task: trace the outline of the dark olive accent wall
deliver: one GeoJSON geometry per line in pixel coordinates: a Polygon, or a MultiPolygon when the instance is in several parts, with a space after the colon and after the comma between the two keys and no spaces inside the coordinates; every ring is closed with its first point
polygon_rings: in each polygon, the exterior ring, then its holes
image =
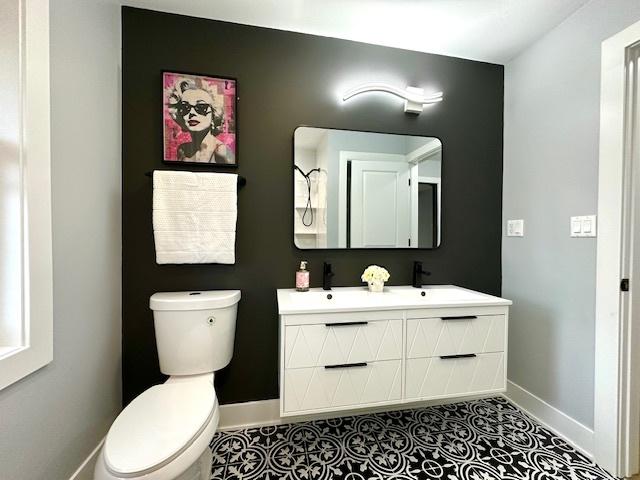
{"type": "Polygon", "coordinates": [[[122,8],[123,233],[123,380],[125,404],[151,385],[165,380],[158,367],[152,316],[147,303],[153,292],[198,289],[241,289],[234,357],[229,367],[216,374],[217,393],[222,404],[278,397],[278,321],[275,289],[294,286],[294,273],[301,259],[309,260],[312,286],[321,285],[322,261],[330,261],[335,269],[334,285],[360,285],[361,270],[371,263],[386,265],[391,274],[390,285],[410,284],[412,262],[420,259],[431,272],[430,283],[450,283],[500,295],[501,277],[502,146],[503,142],[503,66],[341,40],[129,8],[122,8]],[[292,241],[292,134],[301,125],[440,137],[443,143],[442,246],[436,250],[298,251],[292,241]],[[152,184],[145,172],[168,166],[162,164],[161,70],[172,70],[235,77],[238,81],[239,174],[247,178],[247,185],[239,191],[235,265],[156,265],[151,218],[152,184]],[[401,101],[377,94],[364,95],[343,105],[337,98],[343,89],[365,81],[381,81],[429,87],[446,92],[444,102],[426,109],[419,117],[403,114],[401,101]]]}

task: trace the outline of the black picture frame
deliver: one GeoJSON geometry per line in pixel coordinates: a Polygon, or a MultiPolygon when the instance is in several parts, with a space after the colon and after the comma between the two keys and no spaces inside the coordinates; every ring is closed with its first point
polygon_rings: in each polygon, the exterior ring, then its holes
{"type": "MultiPolygon", "coordinates": [[[[165,69],[160,71],[162,84],[161,95],[161,111],[160,115],[162,123],[162,162],[166,165],[179,166],[186,165],[205,167],[237,168],[239,165],[239,136],[238,103],[239,99],[238,88],[238,79],[234,77],[214,74],[206,74],[169,69],[165,69]],[[227,122],[232,118],[233,128],[231,132],[223,132],[213,135],[214,138],[222,143],[226,143],[218,137],[225,135],[233,135],[233,162],[192,161],[179,159],[177,153],[173,159],[167,152],[168,134],[167,129],[168,125],[172,125],[174,132],[179,128],[183,137],[186,132],[185,127],[180,125],[174,118],[167,118],[168,90],[169,88],[165,80],[167,75],[172,75],[192,80],[197,83],[197,79],[203,79],[224,82],[233,82],[233,95],[228,95],[232,100],[232,112],[231,114],[223,109],[222,121],[227,122]]],[[[177,139],[176,144],[181,143],[177,139]]],[[[178,147],[172,146],[177,149],[178,147]]]]}
{"type": "MultiPolygon", "coordinates": [[[[359,130],[352,128],[342,128],[329,126],[300,124],[293,129],[291,136],[291,148],[290,153],[292,161],[291,178],[294,184],[291,193],[291,197],[292,205],[295,205],[296,192],[295,191],[295,172],[296,168],[295,157],[295,135],[297,130],[301,128],[311,128],[350,132],[405,136],[414,136],[429,137],[440,141],[442,150],[442,178],[445,178],[444,173],[446,169],[445,154],[445,145],[441,136],[434,134],[430,134],[426,135],[422,134],[392,131],[382,131],[365,129],[359,130]]],[[[374,247],[370,248],[360,247],[328,247],[318,248],[302,247],[298,246],[295,240],[295,221],[291,223],[291,241],[296,251],[304,252],[313,251],[333,252],[354,251],[377,251],[381,252],[398,251],[433,251],[442,248],[443,234],[442,222],[436,228],[440,235],[440,243],[436,243],[435,247],[420,247],[419,245],[403,247],[374,247]]],[[[446,210],[445,206],[441,204],[441,218],[444,218],[446,210]]]]}

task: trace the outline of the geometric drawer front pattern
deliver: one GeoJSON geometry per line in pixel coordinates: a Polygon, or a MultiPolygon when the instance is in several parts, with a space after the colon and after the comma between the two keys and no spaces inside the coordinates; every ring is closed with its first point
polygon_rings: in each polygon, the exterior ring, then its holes
{"type": "Polygon", "coordinates": [[[415,358],[489,352],[499,352],[505,350],[505,341],[506,319],[504,315],[488,315],[470,319],[456,319],[444,320],[440,318],[407,319],[407,358],[415,358]]]}
{"type": "Polygon", "coordinates": [[[406,359],[406,374],[405,399],[412,399],[429,398],[450,395],[501,390],[505,389],[505,374],[504,367],[505,363],[504,352],[483,353],[473,357],[442,359],[438,357],[406,359]]]}
{"type": "Polygon", "coordinates": [[[370,323],[358,325],[328,326],[323,324],[292,326],[285,326],[285,369],[313,367],[348,363],[369,362],[384,360],[393,360],[402,358],[402,320],[371,321],[370,323]]]}
{"type": "Polygon", "coordinates": [[[506,366],[508,307],[479,306],[475,308],[440,308],[429,311],[400,310],[392,312],[375,311],[369,315],[364,311],[348,315],[333,313],[325,317],[320,315],[280,316],[280,413],[284,417],[405,403],[506,391],[506,366]]]}
{"type": "Polygon", "coordinates": [[[327,369],[320,367],[285,369],[284,376],[284,411],[288,413],[355,405],[376,403],[401,399],[401,360],[389,360],[369,363],[365,366],[359,367],[327,369]]]}

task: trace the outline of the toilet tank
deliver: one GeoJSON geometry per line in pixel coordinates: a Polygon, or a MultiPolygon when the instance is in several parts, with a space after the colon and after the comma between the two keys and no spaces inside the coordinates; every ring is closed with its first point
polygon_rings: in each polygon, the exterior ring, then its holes
{"type": "Polygon", "coordinates": [[[221,290],[215,291],[166,292],[153,294],[150,299],[150,307],[153,312],[156,340],[161,372],[168,375],[193,375],[217,371],[228,365],[233,353],[237,308],[242,293],[238,290],[221,290]]]}

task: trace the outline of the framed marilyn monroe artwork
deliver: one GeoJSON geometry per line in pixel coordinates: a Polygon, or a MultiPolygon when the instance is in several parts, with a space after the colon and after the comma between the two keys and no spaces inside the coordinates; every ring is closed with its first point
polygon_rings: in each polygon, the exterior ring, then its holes
{"type": "Polygon", "coordinates": [[[237,165],[237,128],[236,124],[237,106],[237,80],[230,78],[164,71],[162,75],[163,79],[163,123],[164,161],[170,163],[214,164],[232,166],[237,165]]]}

